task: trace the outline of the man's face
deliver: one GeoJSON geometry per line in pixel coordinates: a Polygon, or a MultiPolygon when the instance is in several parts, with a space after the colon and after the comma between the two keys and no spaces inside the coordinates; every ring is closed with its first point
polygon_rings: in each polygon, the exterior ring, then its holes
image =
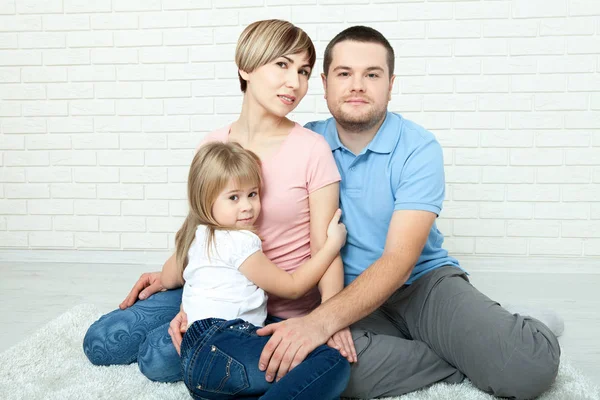
{"type": "Polygon", "coordinates": [[[345,129],[352,132],[360,132],[372,128],[384,120],[387,110],[387,105],[391,98],[391,91],[395,77],[390,75],[387,63],[387,51],[384,46],[377,43],[367,43],[351,41],[344,41],[335,45],[332,50],[332,61],[327,76],[322,74],[325,96],[329,110],[340,126],[345,129]]]}

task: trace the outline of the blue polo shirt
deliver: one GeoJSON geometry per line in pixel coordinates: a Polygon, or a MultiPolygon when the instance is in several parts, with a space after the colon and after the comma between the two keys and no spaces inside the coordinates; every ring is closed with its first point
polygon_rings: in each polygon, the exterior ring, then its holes
{"type": "MultiPolygon", "coordinates": [[[[308,123],[305,127],[323,135],[329,144],[341,175],[340,190],[340,207],[343,211],[342,220],[346,225],[348,233],[346,245],[341,250],[345,273],[345,285],[349,284],[382,255],[392,214],[397,210],[425,210],[439,215],[444,198],[445,184],[442,149],[433,134],[411,121],[402,118],[399,114],[388,112],[382,125],[373,139],[357,156],[344,146],[339,139],[334,118],[308,123]]],[[[427,272],[446,265],[459,267],[459,263],[442,248],[443,236],[434,222],[424,248],[406,284],[410,284],[427,272]]]]}

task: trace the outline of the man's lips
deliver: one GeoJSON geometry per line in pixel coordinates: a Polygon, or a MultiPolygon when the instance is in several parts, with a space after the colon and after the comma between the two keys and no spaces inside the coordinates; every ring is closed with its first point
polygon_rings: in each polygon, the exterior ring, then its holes
{"type": "Polygon", "coordinates": [[[367,104],[368,102],[368,100],[360,98],[351,98],[345,100],[346,103],[355,104],[367,104]]]}

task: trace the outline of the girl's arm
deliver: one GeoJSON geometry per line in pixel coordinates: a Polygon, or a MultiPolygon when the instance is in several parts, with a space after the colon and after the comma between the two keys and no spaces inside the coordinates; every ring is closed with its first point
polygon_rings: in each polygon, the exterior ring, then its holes
{"type": "MultiPolygon", "coordinates": [[[[324,240],[324,223],[335,210],[338,206],[339,200],[339,183],[335,183],[324,187],[309,194],[310,220],[311,254],[313,254],[321,247],[324,240]]],[[[342,258],[338,255],[326,272],[320,281],[318,286],[321,293],[321,303],[325,302],[330,298],[339,293],[344,288],[344,274],[342,258]]],[[[357,362],[356,352],[349,327],[347,327],[335,333],[327,342],[327,345],[340,351],[341,355],[347,358],[348,362],[357,362]]]]}
{"type": "Polygon", "coordinates": [[[185,283],[183,279],[182,272],[178,268],[176,262],[176,255],[174,254],[164,263],[160,278],[161,282],[165,289],[174,289],[182,287],[185,283]]]}
{"type": "Polygon", "coordinates": [[[345,242],[346,232],[345,226],[338,221],[341,215],[341,210],[335,213],[329,224],[327,231],[328,237],[320,251],[291,274],[279,268],[266,257],[262,251],[258,251],[247,258],[241,265],[239,269],[245,276],[259,287],[268,292],[284,298],[296,299],[302,296],[317,284],[329,266],[336,257],[345,242]]]}
{"type": "MultiPolygon", "coordinates": [[[[331,217],[336,211],[339,205],[339,183],[337,182],[316,190],[309,194],[310,224],[310,238],[311,254],[314,256],[323,246],[327,238],[327,225],[331,217]]],[[[324,302],[335,295],[343,289],[344,283],[344,276],[343,265],[341,257],[337,256],[318,283],[318,287],[321,294],[321,301],[324,302]]]]}

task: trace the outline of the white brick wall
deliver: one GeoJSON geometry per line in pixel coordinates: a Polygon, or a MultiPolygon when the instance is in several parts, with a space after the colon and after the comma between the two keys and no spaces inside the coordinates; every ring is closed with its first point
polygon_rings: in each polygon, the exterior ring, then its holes
{"type": "Polygon", "coordinates": [[[231,121],[242,103],[233,58],[236,38],[247,23],[265,17],[288,19],[306,29],[320,53],[307,98],[291,117],[301,122],[328,117],[319,76],[323,49],[335,33],[352,24],[367,24],[381,30],[396,48],[397,79],[390,108],[434,131],[444,148],[448,196],[438,226],[445,234],[447,247],[454,255],[600,257],[600,2],[596,0],[409,0],[150,0],[12,0],[0,2],[0,251],[31,249],[57,249],[59,255],[78,250],[106,250],[131,261],[131,254],[171,250],[174,233],[186,214],[185,181],[193,150],[204,134],[231,121]]]}

